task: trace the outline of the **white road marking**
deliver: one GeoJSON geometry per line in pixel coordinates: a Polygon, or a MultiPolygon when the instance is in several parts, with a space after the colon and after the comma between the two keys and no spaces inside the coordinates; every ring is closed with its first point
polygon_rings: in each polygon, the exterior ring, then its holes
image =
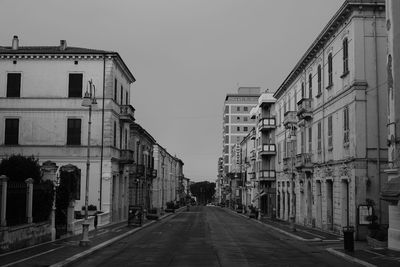
{"type": "Polygon", "coordinates": [[[1,267],[3,267],[12,266],[12,265],[20,263],[34,258],[51,252],[62,248],[65,246],[62,246],[51,250],[49,250],[47,251],[42,253],[36,254],[33,256],[26,258],[22,259],[18,261],[13,262],[6,265],[2,265],[1,267]]]}

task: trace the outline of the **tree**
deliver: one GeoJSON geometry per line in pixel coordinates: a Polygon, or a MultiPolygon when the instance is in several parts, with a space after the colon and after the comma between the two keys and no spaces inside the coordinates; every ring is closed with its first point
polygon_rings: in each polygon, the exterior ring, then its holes
{"type": "Polygon", "coordinates": [[[200,203],[205,204],[212,201],[215,193],[215,189],[216,185],[215,183],[211,183],[207,181],[202,181],[204,182],[199,182],[195,183],[190,186],[190,190],[193,196],[195,196],[200,203]]]}
{"type": "Polygon", "coordinates": [[[27,157],[20,155],[13,155],[9,157],[4,159],[0,163],[0,174],[6,175],[11,181],[20,182],[24,182],[28,178],[32,178],[36,184],[41,181],[41,175],[40,166],[37,159],[32,156],[27,157]]]}

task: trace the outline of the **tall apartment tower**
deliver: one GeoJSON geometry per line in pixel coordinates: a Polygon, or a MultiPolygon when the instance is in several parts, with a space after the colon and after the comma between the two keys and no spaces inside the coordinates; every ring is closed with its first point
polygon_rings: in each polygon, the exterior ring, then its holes
{"type": "Polygon", "coordinates": [[[242,140],[254,126],[255,120],[250,118],[250,110],[258,104],[258,99],[260,95],[260,87],[239,87],[237,94],[227,94],[224,102],[223,123],[223,169],[225,175],[231,171],[232,164],[231,160],[232,146],[241,142],[242,140]]]}

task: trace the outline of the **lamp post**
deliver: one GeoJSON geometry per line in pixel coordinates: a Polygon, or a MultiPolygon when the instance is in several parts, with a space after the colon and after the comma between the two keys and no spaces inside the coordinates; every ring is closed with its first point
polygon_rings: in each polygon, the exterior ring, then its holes
{"type": "Polygon", "coordinates": [[[91,120],[92,106],[95,106],[97,103],[95,95],[95,86],[91,80],[89,80],[86,89],[85,95],[82,101],[82,106],[89,108],[88,131],[87,151],[86,168],[86,174],[85,197],[85,213],[84,222],[82,225],[82,240],[80,240],[80,246],[88,246],[90,243],[88,235],[89,230],[88,213],[88,201],[89,185],[90,163],[90,149],[91,127],[91,120]]]}

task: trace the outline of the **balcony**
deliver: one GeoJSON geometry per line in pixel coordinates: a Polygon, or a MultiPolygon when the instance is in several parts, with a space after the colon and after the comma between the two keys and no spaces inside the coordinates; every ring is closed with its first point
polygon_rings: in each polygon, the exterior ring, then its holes
{"type": "Polygon", "coordinates": [[[123,164],[130,164],[134,162],[134,152],[131,150],[120,150],[120,155],[119,162],[123,164]]]}
{"type": "Polygon", "coordinates": [[[259,153],[262,156],[272,156],[276,154],[276,145],[274,144],[263,144],[259,153]]]}
{"type": "Polygon", "coordinates": [[[134,164],[132,167],[132,171],[136,176],[137,177],[143,176],[144,174],[144,169],[145,169],[144,165],[140,164],[134,164]]]}
{"type": "Polygon", "coordinates": [[[250,153],[250,160],[255,160],[256,158],[256,154],[255,150],[252,150],[250,153]]]}
{"type": "Polygon", "coordinates": [[[249,175],[248,179],[250,179],[251,180],[256,178],[255,172],[250,172],[249,175]]]}
{"type": "Polygon", "coordinates": [[[305,170],[306,171],[312,171],[313,166],[312,159],[312,154],[310,153],[302,153],[296,155],[296,168],[305,170]]]}
{"type": "Polygon", "coordinates": [[[297,116],[296,111],[287,111],[286,113],[285,111],[283,123],[286,128],[290,128],[295,125],[297,124],[297,116]]]}
{"type": "Polygon", "coordinates": [[[135,121],[134,114],[135,109],[130,105],[121,105],[120,108],[120,120],[127,122],[133,122],[135,121]]]}
{"type": "Polygon", "coordinates": [[[256,135],[255,128],[252,128],[251,132],[250,130],[250,138],[251,140],[255,140],[256,139],[256,135]]]}
{"type": "Polygon", "coordinates": [[[147,172],[145,173],[147,173],[147,177],[152,178],[156,178],[157,176],[157,170],[152,168],[147,168],[147,172]]]}
{"type": "Polygon", "coordinates": [[[259,120],[258,127],[260,131],[267,131],[271,129],[275,129],[276,127],[276,122],[275,118],[269,117],[267,118],[263,118],[259,120]]]}
{"type": "Polygon", "coordinates": [[[258,103],[261,108],[264,108],[273,105],[276,101],[277,100],[273,97],[273,93],[268,93],[266,92],[261,95],[258,100],[258,103]]]}
{"type": "Polygon", "coordinates": [[[276,177],[276,175],[275,170],[263,170],[259,172],[259,180],[260,182],[269,181],[275,181],[276,177]]]}
{"type": "Polygon", "coordinates": [[[300,121],[301,120],[310,120],[313,118],[312,111],[312,103],[313,103],[312,99],[306,98],[302,98],[297,104],[298,108],[297,115],[300,121]]]}
{"type": "Polygon", "coordinates": [[[283,158],[283,170],[286,171],[291,171],[293,166],[292,165],[292,158],[288,157],[284,157],[286,158],[283,158]]]}

